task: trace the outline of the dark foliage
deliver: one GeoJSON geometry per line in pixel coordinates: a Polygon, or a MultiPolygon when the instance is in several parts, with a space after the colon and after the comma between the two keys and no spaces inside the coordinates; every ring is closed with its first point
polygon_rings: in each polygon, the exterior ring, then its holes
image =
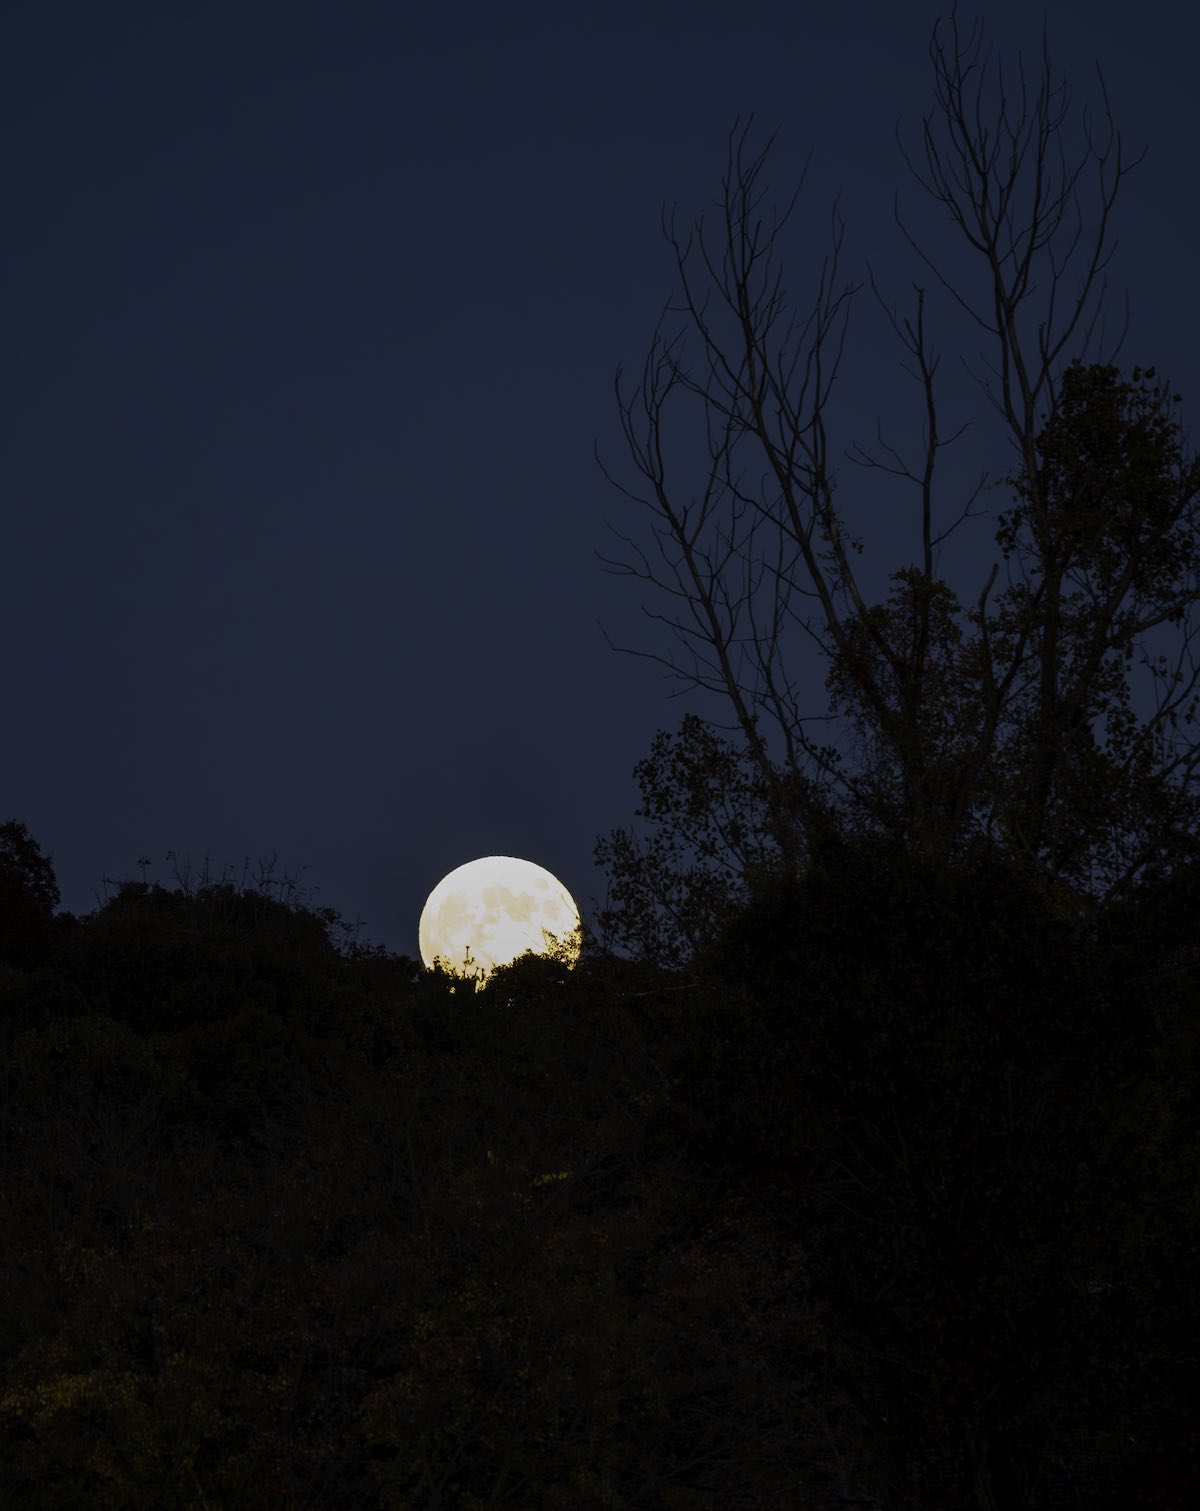
{"type": "Polygon", "coordinates": [[[711,952],[696,1027],[676,1070],[683,1135],[709,1159],[774,1176],[779,1218],[807,1245],[814,1292],[836,1342],[835,1380],[851,1399],[887,1506],[1039,1506],[1070,1465],[1100,1493],[1139,1444],[1145,1459],[1121,1481],[1129,1486],[1155,1462],[1167,1479],[1195,1460],[1194,1350],[1195,1298],[1191,1280],[1200,1232],[1195,930],[1198,916],[1195,873],[1181,873],[1092,924],[1061,916],[1024,872],[997,857],[960,870],[941,869],[885,844],[849,844],[801,882],[765,882],[711,952]]]}
{"type": "Polygon", "coordinates": [[[715,1207],[713,1178],[686,1163],[666,1128],[653,1003],[664,977],[601,957],[568,972],[553,960],[530,957],[496,973],[483,991],[400,957],[331,951],[315,915],[216,887],[192,896],[130,882],[92,916],[63,925],[40,964],[0,974],[0,1290],[0,1507],[535,1507],[752,1505],[822,1473],[824,1410],[804,1372],[804,1277],[734,1198],[715,1207]]]}
{"type": "Polygon", "coordinates": [[[1195,874],[1182,870],[1099,920],[1081,923],[999,859],[945,872],[865,841],[830,847],[809,876],[789,884],[755,872],[743,903],[688,976],[586,952],[576,970],[533,956],[495,974],[484,990],[379,951],[339,955],[314,916],[217,889],[196,898],[131,883],[94,915],[51,929],[39,964],[0,972],[0,1289],[0,1508],[133,1507],[758,1508],[798,1504],[890,1507],[1178,1505],[1195,1471],[1196,1104],[1195,874]]]}
{"type": "Polygon", "coordinates": [[[61,899],[51,861],[42,855],[39,846],[22,823],[11,820],[0,827],[0,964],[30,969],[45,959],[53,926],[54,909],[61,899]]]}

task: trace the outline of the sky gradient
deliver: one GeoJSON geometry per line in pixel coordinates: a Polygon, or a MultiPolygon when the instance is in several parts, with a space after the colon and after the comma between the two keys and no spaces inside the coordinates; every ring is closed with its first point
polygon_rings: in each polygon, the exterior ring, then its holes
{"type": "MultiPolygon", "coordinates": [[[[0,546],[5,741],[0,748],[0,821],[20,819],[53,858],[65,909],[86,914],[124,877],[174,884],[168,852],[216,877],[270,860],[386,948],[416,957],[419,910],[443,874],[477,855],[511,853],[551,869],[591,918],[605,882],[591,859],[596,836],[633,820],[633,764],[692,707],[650,661],[610,651],[598,620],[615,643],[666,653],[668,642],[639,606],[664,607],[597,561],[618,546],[604,522],[643,539],[647,520],[607,484],[592,455],[635,488],[612,393],[618,363],[633,391],[663,305],[679,288],[659,209],[676,202],[681,230],[719,197],[730,127],[754,111],[753,146],[781,127],[767,175],[782,206],[813,156],[783,242],[784,280],[802,320],[813,306],[835,195],[846,227],[839,282],[860,282],[830,421],[834,455],[884,439],[917,456],[921,397],[866,276],[906,315],[919,277],[946,381],[946,426],[971,417],[938,507],[948,523],[982,471],[1010,465],[960,353],[979,371],[983,337],[922,269],[892,220],[896,192],[906,224],[941,265],[981,288],[958,233],[906,170],[893,128],[919,163],[921,119],[935,108],[927,43],[939,9],[890,4],[512,4],[91,5],[39,2],[6,6],[0,54],[5,199],[0,546]]],[[[1200,398],[1195,270],[1200,231],[1193,74],[1200,26],[1194,6],[1155,0],[1137,7],[1050,3],[1051,62],[1094,119],[1099,62],[1128,158],[1150,149],[1116,200],[1107,346],[1132,312],[1119,366],[1155,365],[1181,393],[1185,432],[1200,398]]],[[[865,540],[859,580],[874,602],[919,548],[919,500],[910,485],[842,463],[837,504],[848,529],[865,540]]],[[[976,597],[998,550],[989,516],[959,528],[940,567],[962,597],[976,597]]],[[[1043,7],[1013,2],[986,32],[1007,65],[1023,48],[1036,86],[1043,7]]],[[[824,665],[809,644],[813,713],[825,712],[824,665]]]]}

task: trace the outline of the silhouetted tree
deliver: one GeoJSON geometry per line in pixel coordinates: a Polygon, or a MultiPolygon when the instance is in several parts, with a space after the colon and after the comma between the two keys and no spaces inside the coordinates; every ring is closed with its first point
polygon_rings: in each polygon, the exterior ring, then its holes
{"type": "MultiPolygon", "coordinates": [[[[1034,573],[988,608],[999,565],[993,564],[963,631],[958,595],[936,575],[935,550],[967,516],[984,480],[949,527],[935,529],[934,484],[940,452],[959,437],[940,434],[935,384],[939,360],[926,339],[924,289],[916,286],[915,318],[900,322],[870,283],[913,362],[925,405],[923,456],[914,466],[885,443],[888,460],[851,458],[916,485],[920,499],[920,561],[897,572],[888,604],[867,604],[848,559],[863,543],[846,536],[835,509],[826,415],[855,286],[834,291],[843,232],[835,210],[833,247],[801,345],[778,331],[787,306],[773,263],[776,239],[796,202],[765,231],[759,182],[770,146],[745,162],[747,127],[730,133],[719,258],[709,255],[701,219],[694,229],[704,267],[731,319],[723,334],[688,262],[693,248],[665,226],[684,291],[681,307],[703,343],[706,374],[693,378],[670,340],[656,332],[641,386],[627,404],[615,379],[623,433],[649,494],[614,487],[649,508],[660,565],[624,534],[634,558],[608,566],[653,584],[674,601],[662,620],[686,650],[687,660],[645,651],[681,683],[723,700],[739,760],[753,773],[756,811],[780,868],[797,875],[836,812],[845,832],[892,833],[926,856],[944,858],[996,844],[1020,856],[1032,871],[1093,903],[1121,893],[1142,870],[1196,851],[1195,744],[1179,754],[1167,746],[1166,728],[1194,722],[1197,667],[1187,665],[1197,584],[1194,551],[1200,466],[1183,458],[1164,390],[1120,382],[1112,365],[1084,363],[1098,310],[1085,320],[1105,266],[1108,223],[1126,164],[1104,92],[1108,137],[1069,172],[1059,137],[1069,106],[1043,46],[1043,81],[1030,108],[1022,72],[1019,117],[1002,87],[998,119],[988,125],[978,41],[961,44],[952,12],[953,48],[930,38],[938,112],[923,123],[928,179],[912,173],[955,223],[982,265],[989,292],[979,305],[961,295],[897,223],[945,289],[993,340],[998,390],[979,380],[1016,453],[1019,503],[996,533],[1006,558],[1019,549],[1034,573]],[[784,643],[801,630],[828,656],[831,708],[853,721],[867,764],[852,775],[835,747],[813,743],[784,643]],[[1139,727],[1127,708],[1126,671],[1141,637],[1156,626],[1187,621],[1184,643],[1154,714],[1139,727]],[[666,473],[665,405],[676,388],[701,400],[708,432],[709,474],[701,497],[666,473]],[[1062,280],[1081,242],[1067,215],[1088,157],[1098,166],[1099,204],[1073,302],[1063,300],[1062,280]],[[1091,724],[1106,715],[1108,746],[1098,749],[1091,724]],[[761,491],[742,485],[750,461],[761,491]],[[1044,313],[1026,309],[1043,288],[1044,313]]],[[[615,841],[601,851],[621,889],[645,882],[665,898],[677,839],[704,825],[670,812],[653,862],[615,841]]],[[[689,731],[681,742],[685,789],[700,783],[710,757],[689,731]]],[[[710,910],[708,873],[700,871],[701,913],[710,910]]]]}
{"type": "Polygon", "coordinates": [[[0,827],[0,962],[25,970],[33,969],[45,959],[49,947],[55,908],[61,898],[51,860],[43,855],[39,845],[22,822],[11,820],[0,827]]]}
{"type": "MultiPolygon", "coordinates": [[[[595,856],[609,875],[609,889],[598,922],[607,937],[642,960],[677,969],[710,940],[756,873],[779,868],[781,861],[771,822],[771,796],[747,751],[720,737],[695,714],[687,714],[676,734],[659,733],[649,756],[634,768],[643,801],[635,816],[651,821],[656,839],[647,847],[632,830],[618,829],[597,843],[595,856]]],[[[821,820],[832,835],[836,823],[831,817],[821,820]]]]}

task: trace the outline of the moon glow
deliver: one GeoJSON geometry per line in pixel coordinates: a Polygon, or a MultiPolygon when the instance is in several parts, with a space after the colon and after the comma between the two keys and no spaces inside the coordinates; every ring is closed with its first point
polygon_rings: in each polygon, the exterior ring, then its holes
{"type": "Polygon", "coordinates": [[[573,963],[578,954],[578,941],[571,938],[580,923],[578,910],[568,891],[550,872],[532,862],[508,856],[487,856],[464,864],[446,875],[430,893],[420,918],[418,936],[421,958],[428,968],[439,958],[446,968],[462,976],[488,974],[528,951],[547,954],[555,940],[568,945],[573,963]]]}

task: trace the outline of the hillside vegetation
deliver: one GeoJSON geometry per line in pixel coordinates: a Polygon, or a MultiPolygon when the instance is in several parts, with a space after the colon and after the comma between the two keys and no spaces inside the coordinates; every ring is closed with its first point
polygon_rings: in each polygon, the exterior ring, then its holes
{"type": "Polygon", "coordinates": [[[0,1508],[279,1508],[747,1511],[852,1505],[894,1508],[1183,1506],[1197,1474],[1197,918],[1200,872],[1186,869],[1093,924],[1070,922],[999,863],[945,873],[861,845],[798,885],[763,880],[705,957],[674,973],[587,951],[575,971],[528,956],[476,991],[406,958],[333,944],[332,919],[224,885],[189,894],[131,881],[90,917],[54,916],[54,876],[31,841],[0,864],[0,1294],[0,1508]]]}

